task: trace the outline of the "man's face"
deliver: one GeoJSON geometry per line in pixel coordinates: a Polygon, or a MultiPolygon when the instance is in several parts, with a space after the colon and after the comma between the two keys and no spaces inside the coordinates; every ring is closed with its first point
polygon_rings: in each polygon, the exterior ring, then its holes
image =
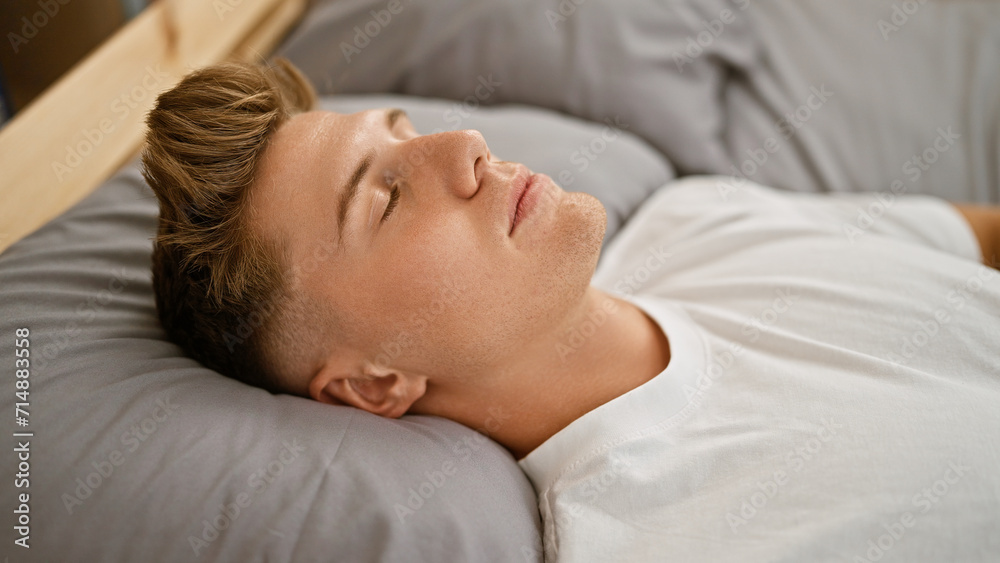
{"type": "Polygon", "coordinates": [[[544,175],[532,175],[525,166],[493,157],[480,133],[472,130],[419,135],[402,111],[373,110],[349,114],[317,111],[296,115],[279,128],[265,151],[253,195],[255,227],[285,245],[294,274],[293,287],[324,306],[320,317],[339,319],[333,352],[321,361],[332,362],[347,376],[360,374],[366,365],[453,380],[493,374],[512,364],[576,304],[589,285],[598,257],[606,223],[605,209],[588,194],[565,192],[544,175]]]}

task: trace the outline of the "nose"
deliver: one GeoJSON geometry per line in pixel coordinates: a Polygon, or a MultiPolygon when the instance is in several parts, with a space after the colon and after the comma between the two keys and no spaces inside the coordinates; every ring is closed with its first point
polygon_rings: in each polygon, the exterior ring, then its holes
{"type": "Polygon", "coordinates": [[[409,165],[403,168],[412,168],[412,174],[415,185],[436,185],[444,187],[448,193],[456,197],[467,199],[472,197],[477,193],[490,166],[491,155],[485,140],[480,132],[475,130],[461,130],[435,133],[417,137],[408,141],[406,160],[409,165]]]}

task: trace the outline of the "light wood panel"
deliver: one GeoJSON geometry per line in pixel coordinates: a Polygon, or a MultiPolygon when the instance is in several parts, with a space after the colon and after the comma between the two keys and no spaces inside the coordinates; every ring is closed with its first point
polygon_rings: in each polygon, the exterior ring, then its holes
{"type": "Polygon", "coordinates": [[[305,9],[306,0],[158,0],[62,77],[0,131],[0,252],[85,197],[119,167],[137,154],[143,140],[145,116],[160,92],[169,88],[191,70],[231,58],[250,60],[270,52],[305,9]]]}

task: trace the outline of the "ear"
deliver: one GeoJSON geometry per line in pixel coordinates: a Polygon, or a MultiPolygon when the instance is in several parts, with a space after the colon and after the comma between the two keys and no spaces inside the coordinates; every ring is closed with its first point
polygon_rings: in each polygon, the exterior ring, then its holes
{"type": "Polygon", "coordinates": [[[309,386],[310,396],[318,401],[330,404],[353,406],[372,413],[390,418],[397,418],[405,414],[412,405],[426,393],[426,376],[408,375],[395,370],[388,370],[371,367],[361,374],[352,374],[340,371],[328,364],[315,375],[309,386]]]}

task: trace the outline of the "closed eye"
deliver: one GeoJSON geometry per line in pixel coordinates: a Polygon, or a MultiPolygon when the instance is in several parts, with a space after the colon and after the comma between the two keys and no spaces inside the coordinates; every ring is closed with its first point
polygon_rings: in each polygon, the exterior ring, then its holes
{"type": "Polygon", "coordinates": [[[394,183],[391,188],[389,201],[385,209],[385,211],[381,220],[383,222],[387,220],[392,213],[396,206],[398,202],[400,194],[398,184],[394,183]]]}

